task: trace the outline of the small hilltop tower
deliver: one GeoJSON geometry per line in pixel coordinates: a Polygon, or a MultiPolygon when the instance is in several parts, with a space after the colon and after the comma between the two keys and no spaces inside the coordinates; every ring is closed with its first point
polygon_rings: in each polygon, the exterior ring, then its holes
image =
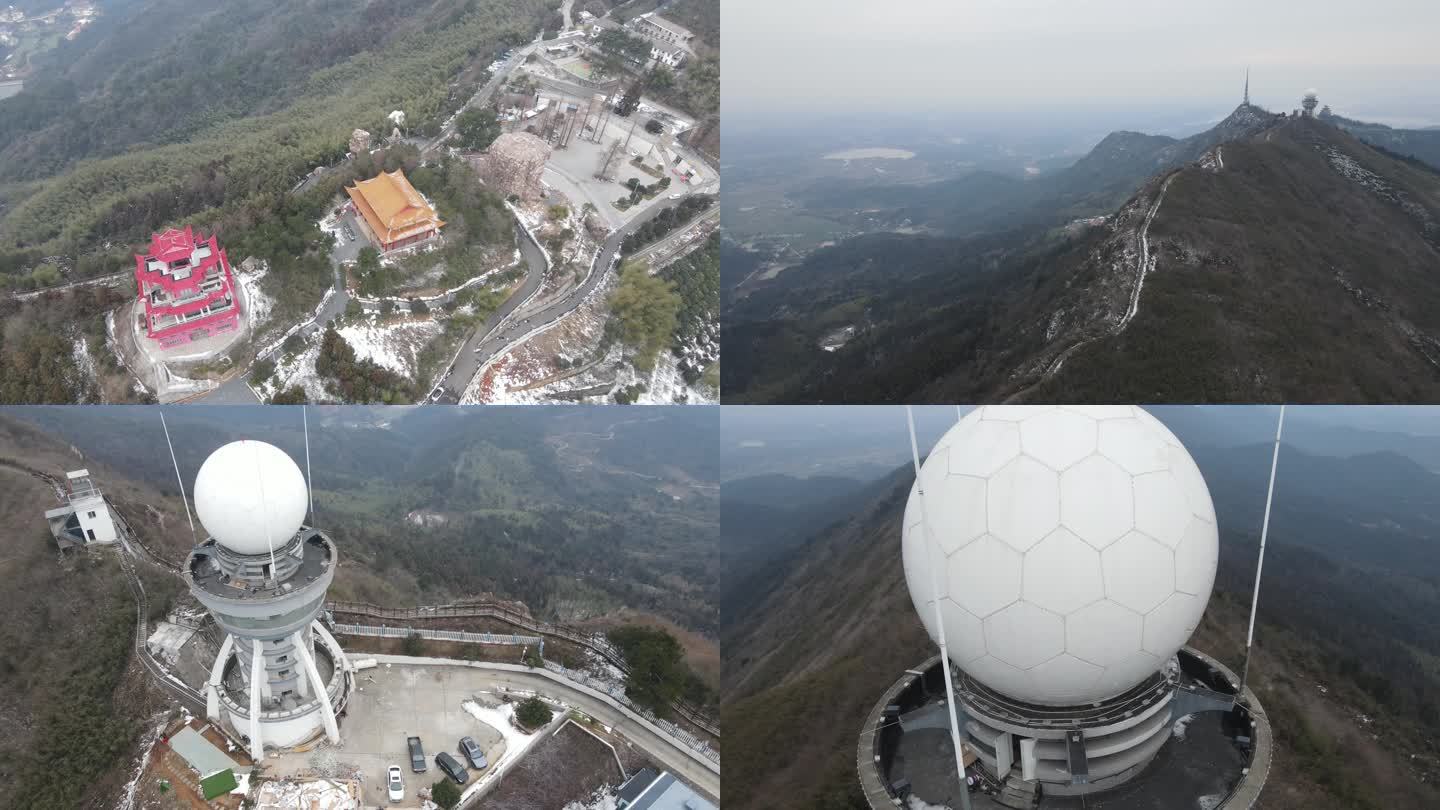
{"type": "Polygon", "coordinates": [[[1248,68],[1246,69],[1245,78],[1243,100],[1243,106],[1247,107],[1250,106],[1250,100],[1248,87],[1249,83],[1249,73],[1248,68]]]}
{"type": "Polygon", "coordinates": [[[1314,113],[1318,103],[1318,92],[1313,88],[1306,91],[1302,99],[1302,116],[1308,118],[1314,117],[1314,113]]]}
{"type": "Polygon", "coordinates": [[[86,468],[66,473],[66,505],[50,510],[45,513],[53,535],[62,550],[116,542],[119,538],[115,523],[111,516],[108,504],[86,468]]]}

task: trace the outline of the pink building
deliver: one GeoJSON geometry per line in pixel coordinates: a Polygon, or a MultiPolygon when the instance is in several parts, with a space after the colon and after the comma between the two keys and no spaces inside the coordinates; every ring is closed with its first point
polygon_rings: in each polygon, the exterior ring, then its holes
{"type": "Polygon", "coordinates": [[[235,292],[233,275],[224,251],[218,248],[216,238],[197,237],[188,225],[183,231],[174,228],[153,236],[147,255],[136,255],[137,288],[144,303],[147,335],[166,349],[236,329],[239,324],[240,307],[235,292]]]}

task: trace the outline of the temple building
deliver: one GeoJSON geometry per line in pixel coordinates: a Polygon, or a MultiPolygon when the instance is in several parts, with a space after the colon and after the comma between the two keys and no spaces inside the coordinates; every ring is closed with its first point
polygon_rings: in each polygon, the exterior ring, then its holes
{"type": "Polygon", "coordinates": [[[237,329],[239,324],[240,308],[235,292],[234,277],[224,251],[218,247],[216,237],[197,236],[188,225],[184,230],[172,229],[153,236],[148,254],[136,256],[137,289],[145,307],[146,335],[166,349],[237,329]]]}
{"type": "Polygon", "coordinates": [[[373,179],[357,182],[346,190],[368,239],[383,253],[436,236],[445,223],[439,219],[434,209],[409,182],[402,170],[383,172],[373,179]]]}

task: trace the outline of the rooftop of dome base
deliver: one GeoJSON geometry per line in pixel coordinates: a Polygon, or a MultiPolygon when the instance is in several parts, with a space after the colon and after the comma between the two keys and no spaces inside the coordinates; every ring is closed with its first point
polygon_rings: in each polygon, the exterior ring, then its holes
{"type": "MultiPolygon", "coordinates": [[[[283,580],[232,577],[211,557],[223,554],[236,558],[244,557],[224,549],[213,538],[193,550],[185,568],[187,578],[206,594],[222,598],[252,600],[270,598],[285,598],[322,577],[332,569],[335,559],[335,549],[330,540],[319,531],[304,527],[297,537],[276,548],[278,567],[280,555],[290,549],[291,543],[298,542],[303,556],[292,570],[282,566],[283,580]]],[[[269,554],[261,555],[247,555],[263,563],[269,560],[269,554]]]]}
{"type": "MultiPolygon", "coordinates": [[[[1238,810],[1252,806],[1268,777],[1272,743],[1268,719],[1252,692],[1246,688],[1238,712],[1202,711],[1192,714],[1179,735],[1171,731],[1157,753],[1137,774],[1113,788],[1067,797],[1041,791],[1038,810],[1120,810],[1167,810],[1174,807],[1195,807],[1203,796],[1218,810],[1238,810]],[[1232,742],[1238,729],[1249,731],[1252,742],[1248,751],[1232,742]]],[[[943,680],[938,656],[905,671],[878,699],[862,727],[857,749],[857,767],[863,793],[874,810],[898,806],[891,785],[907,782],[914,798],[958,808],[958,780],[948,731],[935,727],[906,732],[890,712],[898,708],[902,717],[944,701],[943,680]]],[[[1180,653],[1180,671],[1175,674],[1175,694],[1183,695],[1186,690],[1234,692],[1235,674],[1205,654],[1186,646],[1180,653]]],[[[998,795],[971,793],[973,810],[999,810],[1013,806],[998,795]]],[[[1045,712],[1055,712],[1055,707],[1039,707],[1045,712]]],[[[1011,778],[1018,780],[1018,762],[1011,778]]]]}

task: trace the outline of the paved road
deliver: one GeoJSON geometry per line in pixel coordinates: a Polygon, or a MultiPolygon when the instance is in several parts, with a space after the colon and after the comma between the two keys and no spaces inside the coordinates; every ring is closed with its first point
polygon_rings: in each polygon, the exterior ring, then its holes
{"type": "Polygon", "coordinates": [[[494,93],[507,79],[509,75],[539,45],[534,42],[514,49],[512,55],[471,98],[457,110],[449,125],[445,126],[439,135],[425,146],[421,151],[428,153],[436,150],[455,133],[455,122],[461,113],[472,107],[486,105],[494,93]]]}
{"type": "Polygon", "coordinates": [[[696,231],[708,223],[719,219],[720,213],[718,204],[712,206],[672,233],[632,254],[629,258],[637,260],[649,260],[654,268],[662,267],[670,263],[680,256],[688,253],[698,246],[696,231]]]}
{"type": "Polygon", "coordinates": [[[52,293],[57,293],[90,286],[109,285],[119,284],[125,277],[134,275],[132,270],[127,270],[59,285],[28,291],[10,293],[6,297],[16,300],[30,300],[52,293]]]}
{"type": "Polygon", "coordinates": [[[523,284],[465,340],[448,375],[432,392],[427,401],[431,403],[456,404],[483,361],[477,358],[483,356],[476,352],[497,339],[492,336],[498,326],[523,303],[527,301],[540,287],[544,280],[546,267],[544,256],[538,247],[517,224],[517,238],[521,253],[528,267],[523,284]]]}
{"type": "MultiPolygon", "coordinates": [[[[559,321],[579,307],[596,287],[603,281],[624,238],[661,211],[677,205],[679,201],[664,197],[607,238],[583,284],[537,312],[529,313],[521,321],[502,324],[503,316],[487,320],[483,327],[468,340],[454,369],[432,395],[430,401],[448,404],[457,403],[479,369],[496,357],[502,355],[522,343],[533,331],[559,321]],[[505,328],[496,330],[497,323],[505,328]]],[[[536,261],[543,274],[543,259],[527,237],[521,236],[522,249],[528,247],[533,253],[526,253],[527,262],[532,266],[526,284],[530,285],[530,276],[536,276],[536,261]]],[[[512,310],[529,295],[523,288],[508,300],[505,306],[512,310]]]]}
{"type": "MultiPolygon", "coordinates": [[[[354,242],[345,242],[343,235],[331,257],[333,276],[332,284],[335,291],[320,311],[313,324],[322,328],[344,312],[349,300],[348,289],[344,282],[342,272],[342,262],[357,252],[362,243],[358,237],[354,242]]],[[[245,373],[239,374],[209,392],[187,401],[212,405],[245,405],[262,404],[248,384],[248,368],[245,373]]]]}
{"type": "MultiPolygon", "coordinates": [[[[560,678],[527,671],[515,671],[484,666],[451,666],[446,667],[450,679],[477,690],[503,687],[514,690],[535,691],[558,699],[583,711],[639,746],[663,768],[678,776],[718,803],[721,784],[720,766],[666,734],[656,732],[655,727],[597,697],[589,690],[560,678]]],[[[451,664],[443,659],[407,659],[401,656],[372,655],[381,662],[413,662],[417,664],[434,661],[438,665],[451,664]]]]}

